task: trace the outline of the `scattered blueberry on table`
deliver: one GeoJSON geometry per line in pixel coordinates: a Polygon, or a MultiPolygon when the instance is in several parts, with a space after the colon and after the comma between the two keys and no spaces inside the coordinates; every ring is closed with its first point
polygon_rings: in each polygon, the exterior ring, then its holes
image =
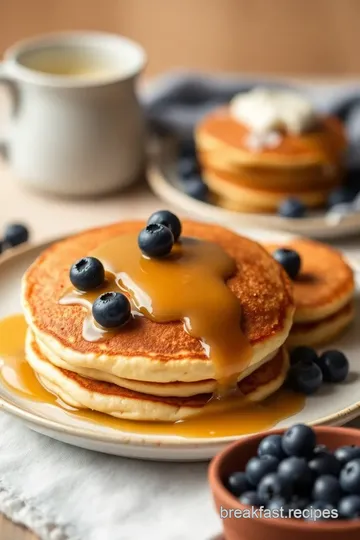
{"type": "MultiPolygon", "coordinates": [[[[224,485],[242,504],[255,507],[263,507],[270,510],[281,510],[290,517],[299,517],[291,514],[291,510],[317,509],[333,511],[318,519],[332,518],[353,519],[360,517],[360,456],[360,447],[356,446],[341,447],[333,451],[323,445],[318,445],[315,432],[311,427],[298,423],[285,431],[283,435],[272,434],[263,438],[257,447],[257,456],[251,457],[242,471],[235,471],[224,479],[224,485]]],[[[313,515],[306,519],[310,521],[314,519],[313,515]]]]}
{"type": "Polygon", "coordinates": [[[7,250],[9,248],[15,247],[27,242],[30,235],[29,230],[24,224],[20,223],[13,223],[6,226],[4,232],[3,237],[0,241],[0,254],[7,250]]]}
{"type": "Polygon", "coordinates": [[[328,197],[327,204],[330,209],[336,205],[352,202],[356,194],[353,189],[347,186],[341,186],[331,191],[328,197]]]}
{"type": "Polygon", "coordinates": [[[288,198],[283,200],[280,204],[278,208],[278,213],[281,217],[297,219],[305,217],[307,212],[307,209],[305,205],[301,200],[294,198],[288,198]]]}

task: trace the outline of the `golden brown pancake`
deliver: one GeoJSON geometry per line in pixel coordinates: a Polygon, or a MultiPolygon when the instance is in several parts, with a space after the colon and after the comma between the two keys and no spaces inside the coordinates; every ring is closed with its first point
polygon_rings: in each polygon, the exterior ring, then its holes
{"type": "Polygon", "coordinates": [[[329,343],[345,330],[354,317],[354,307],[352,301],[355,289],[355,283],[352,269],[344,259],[341,253],[325,244],[314,241],[302,239],[297,239],[284,245],[267,244],[266,247],[271,254],[279,247],[285,247],[293,249],[299,253],[302,263],[300,274],[293,282],[294,290],[295,308],[294,323],[287,342],[290,346],[306,345],[311,346],[317,346],[329,343]]]}
{"type": "MultiPolygon", "coordinates": [[[[173,422],[187,417],[201,410],[211,398],[211,394],[202,394],[190,397],[160,397],[133,391],[108,382],[99,381],[87,378],[68,370],[54,366],[46,359],[29,333],[26,346],[26,353],[28,361],[45,387],[60,398],[66,403],[77,408],[91,409],[124,419],[173,422]]],[[[260,401],[277,390],[284,382],[288,367],[288,358],[285,349],[281,349],[273,359],[262,366],[238,384],[239,390],[250,401],[260,401]]]]}
{"type": "MultiPolygon", "coordinates": [[[[69,286],[69,267],[78,259],[84,256],[109,239],[122,234],[138,231],[145,225],[141,222],[126,222],[90,230],[53,245],[44,252],[27,271],[23,279],[23,305],[27,321],[36,337],[63,360],[74,366],[100,369],[117,376],[135,380],[156,382],[191,381],[214,379],[214,366],[205,353],[199,341],[186,333],[181,322],[158,324],[145,317],[139,317],[103,342],[88,342],[82,336],[83,319],[85,315],[84,308],[76,305],[59,305],[59,299],[69,286]]],[[[286,339],[292,322],[293,304],[290,282],[282,269],[259,244],[218,226],[185,221],[183,225],[183,235],[199,238],[219,244],[237,263],[237,272],[226,283],[242,305],[242,326],[244,333],[253,347],[253,365],[257,364],[268,355],[278,349],[286,339]]]]}
{"type": "Polygon", "coordinates": [[[233,119],[227,107],[213,111],[204,117],[197,126],[195,134],[197,147],[201,151],[210,152],[215,148],[218,152],[223,151],[228,153],[229,160],[239,164],[269,166],[279,166],[283,167],[306,166],[317,164],[328,164],[330,157],[332,163],[336,164],[340,162],[346,147],[346,137],[342,123],[335,117],[323,117],[318,119],[318,126],[315,130],[298,135],[287,133],[283,134],[280,143],[274,148],[265,148],[260,151],[254,151],[248,147],[247,142],[250,131],[245,125],[233,119]]]}

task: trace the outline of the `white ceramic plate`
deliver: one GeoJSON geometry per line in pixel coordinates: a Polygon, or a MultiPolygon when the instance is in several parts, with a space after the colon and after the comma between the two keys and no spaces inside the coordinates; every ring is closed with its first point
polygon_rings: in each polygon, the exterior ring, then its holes
{"type": "Polygon", "coordinates": [[[224,224],[230,227],[238,227],[250,229],[256,228],[283,232],[306,236],[320,239],[346,237],[360,232],[360,212],[353,212],[339,219],[330,219],[322,212],[314,213],[307,218],[297,219],[284,218],[271,214],[254,214],[237,212],[224,209],[215,205],[199,201],[189,196],[182,191],[180,181],[176,172],[176,150],[172,141],[161,144],[155,143],[151,153],[153,163],[149,168],[147,177],[150,187],[159,198],[192,216],[196,216],[200,219],[224,224]]]}
{"type": "MultiPolygon", "coordinates": [[[[72,417],[63,410],[21,398],[0,385],[0,409],[19,418],[31,429],[61,441],[85,448],[112,454],[142,459],[187,461],[204,460],[212,457],[234,438],[196,439],[188,439],[177,437],[146,436],[120,432],[109,427],[103,427],[85,420],[72,417]]],[[[315,396],[308,398],[305,408],[299,413],[279,423],[276,427],[286,427],[296,422],[303,422],[311,424],[323,424],[340,425],[360,415],[360,299],[357,297],[357,319],[347,334],[333,346],[341,348],[348,356],[351,363],[351,374],[348,383],[331,387],[325,387],[315,396]]],[[[20,279],[25,270],[46,246],[41,246],[17,250],[10,256],[4,255],[0,261],[0,318],[6,317],[11,314],[20,312],[20,279]]],[[[252,235],[258,239],[264,234],[257,232],[252,235]]],[[[275,241],[281,240],[276,236],[275,241]]],[[[268,233],[265,240],[269,240],[268,233]]],[[[357,287],[360,291],[360,282],[357,287]]]]}

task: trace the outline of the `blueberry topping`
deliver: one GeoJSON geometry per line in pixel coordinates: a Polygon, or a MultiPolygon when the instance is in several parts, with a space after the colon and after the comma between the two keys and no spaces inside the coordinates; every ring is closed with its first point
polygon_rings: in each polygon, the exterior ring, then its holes
{"type": "Polygon", "coordinates": [[[152,257],[162,257],[167,255],[170,253],[174,243],[174,237],[172,232],[167,226],[160,224],[154,223],[141,230],[138,237],[138,245],[143,254],[152,257]]]}
{"type": "Polygon", "coordinates": [[[307,521],[316,521],[328,519],[332,519],[334,516],[335,508],[333,504],[323,501],[319,500],[310,503],[306,508],[309,512],[309,516],[304,519],[307,521]],[[317,513],[318,510],[320,510],[320,514],[317,513]]]}
{"type": "Polygon", "coordinates": [[[290,356],[290,362],[292,366],[300,361],[312,362],[316,362],[318,358],[318,356],[316,352],[313,348],[305,346],[298,346],[291,351],[290,356]]]}
{"type": "Polygon", "coordinates": [[[306,207],[303,202],[297,199],[293,198],[289,198],[282,201],[278,208],[278,213],[281,217],[290,218],[303,218],[306,214],[306,207]]]}
{"type": "Polygon", "coordinates": [[[226,484],[228,489],[234,496],[238,497],[245,492],[251,490],[251,487],[244,472],[233,472],[229,477],[226,484]]]}
{"type": "Polygon", "coordinates": [[[13,247],[19,245],[28,241],[29,237],[29,232],[27,227],[23,224],[17,223],[19,224],[10,224],[6,227],[4,235],[4,244],[13,247]]]}
{"type": "Polygon", "coordinates": [[[274,510],[279,510],[283,509],[286,513],[288,504],[286,500],[282,497],[278,497],[276,498],[272,498],[268,503],[266,506],[267,509],[274,510]]]}
{"type": "Polygon", "coordinates": [[[208,198],[209,193],[209,189],[200,176],[193,176],[183,183],[183,189],[187,195],[191,197],[200,201],[206,202],[208,198]]]}
{"type": "Polygon", "coordinates": [[[332,504],[336,504],[340,499],[342,495],[342,491],[339,480],[335,476],[329,475],[323,475],[317,478],[314,484],[312,492],[312,497],[315,501],[317,500],[332,504]]]}
{"type": "Polygon", "coordinates": [[[260,481],[263,477],[269,473],[276,471],[279,463],[279,460],[274,456],[269,455],[265,455],[261,457],[254,457],[249,460],[246,466],[245,470],[247,479],[252,486],[257,486],[260,481]]]}
{"type": "Polygon", "coordinates": [[[105,279],[105,272],[103,264],[97,259],[93,257],[84,257],[73,264],[70,270],[70,280],[75,288],[81,291],[90,291],[102,285],[105,279]]]}
{"type": "Polygon", "coordinates": [[[285,455],[282,449],[281,443],[281,439],[282,439],[281,435],[274,434],[266,437],[261,441],[258,447],[258,454],[260,457],[264,455],[270,455],[275,456],[278,460],[284,459],[285,455]]]}
{"type": "Polygon", "coordinates": [[[148,220],[147,225],[156,224],[160,224],[165,226],[169,228],[173,235],[175,243],[179,238],[181,234],[182,228],[181,222],[177,216],[171,212],[167,210],[161,210],[152,214],[148,220]]]}
{"type": "Polygon", "coordinates": [[[92,309],[92,313],[95,320],[100,326],[108,329],[120,327],[129,321],[131,314],[131,306],[129,300],[124,294],[117,292],[106,292],[98,297],[93,304],[92,309]]]}
{"type": "Polygon", "coordinates": [[[298,253],[291,249],[285,248],[281,248],[276,250],[273,254],[274,259],[280,264],[281,264],[284,269],[287,273],[291,279],[295,279],[299,273],[301,266],[301,259],[298,253]]]}
{"type": "Polygon", "coordinates": [[[200,171],[198,163],[194,157],[188,156],[184,157],[182,157],[178,162],[178,173],[180,177],[186,180],[195,175],[199,174],[200,171]]]}
{"type": "Polygon", "coordinates": [[[343,186],[333,190],[330,194],[328,198],[328,207],[330,208],[336,205],[345,203],[349,203],[353,200],[355,195],[354,191],[345,186],[343,186]]]}
{"type": "Polygon", "coordinates": [[[287,501],[291,499],[292,493],[292,487],[291,482],[287,479],[280,477],[277,473],[273,472],[263,477],[258,486],[257,492],[260,499],[266,503],[268,503],[271,499],[281,497],[287,501]]]}
{"type": "Polygon", "coordinates": [[[291,482],[294,492],[298,494],[306,494],[310,491],[312,484],[313,476],[306,459],[302,457],[293,456],[286,458],[279,464],[277,473],[280,477],[291,482]]]}
{"type": "Polygon", "coordinates": [[[355,519],[360,517],[360,495],[349,495],[344,497],[340,501],[338,505],[339,514],[341,518],[348,519],[355,519]]]}
{"type": "Polygon", "coordinates": [[[321,370],[318,365],[311,361],[301,361],[291,366],[288,373],[287,382],[288,384],[294,391],[302,393],[306,395],[310,395],[316,392],[320,387],[323,380],[323,376],[321,370]]]}
{"type": "Polygon", "coordinates": [[[341,487],[345,493],[360,495],[360,459],[355,459],[346,463],[341,471],[340,476],[340,481],[341,487]]]}
{"type": "Polygon", "coordinates": [[[309,463],[309,467],[313,473],[317,477],[327,475],[339,476],[342,464],[336,458],[333,454],[329,453],[320,453],[312,459],[309,463]]]}
{"type": "Polygon", "coordinates": [[[339,448],[335,450],[334,454],[338,461],[343,465],[352,460],[360,458],[360,447],[354,445],[352,446],[347,446],[339,447],[339,448]]]}
{"type": "Polygon", "coordinates": [[[258,495],[256,491],[248,491],[244,493],[239,497],[239,502],[243,504],[244,505],[258,507],[262,505],[262,501],[260,497],[258,495]]]}
{"type": "Polygon", "coordinates": [[[282,447],[285,453],[290,456],[307,457],[312,455],[316,442],[316,436],[314,431],[310,427],[303,424],[296,424],[285,431],[285,432],[282,438],[282,447]]]}
{"type": "Polygon", "coordinates": [[[344,354],[340,351],[334,350],[330,350],[325,352],[318,358],[317,363],[320,368],[322,372],[324,381],[329,382],[337,383],[342,382],[347,378],[349,371],[349,364],[348,360],[344,354]]]}

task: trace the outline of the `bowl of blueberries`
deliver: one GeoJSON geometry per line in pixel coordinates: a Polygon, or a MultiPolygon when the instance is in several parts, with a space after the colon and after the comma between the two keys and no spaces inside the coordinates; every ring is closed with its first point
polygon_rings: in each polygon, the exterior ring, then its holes
{"type": "Polygon", "coordinates": [[[360,539],[360,431],[341,427],[312,427],[302,424],[297,424],[285,430],[276,430],[243,438],[226,448],[212,460],[209,469],[209,480],[217,510],[222,521],[226,540],[301,540],[305,534],[309,540],[340,540],[343,536],[348,540],[360,539]]]}

